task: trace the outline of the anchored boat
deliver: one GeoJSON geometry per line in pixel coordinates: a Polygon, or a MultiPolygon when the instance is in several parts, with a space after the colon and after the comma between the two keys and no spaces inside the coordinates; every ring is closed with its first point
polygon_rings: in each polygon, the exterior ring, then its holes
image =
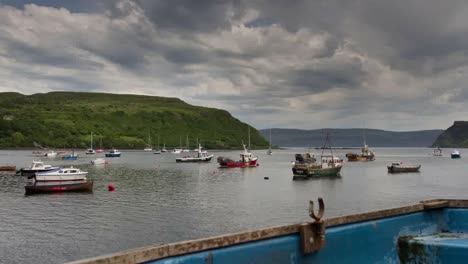
{"type": "Polygon", "coordinates": [[[442,149],[440,148],[435,148],[433,151],[433,156],[443,156],[442,151],[442,149]]]}
{"type": "Polygon", "coordinates": [[[44,193],[70,192],[92,192],[93,188],[93,181],[87,181],[86,180],[79,182],[36,182],[32,183],[25,186],[25,195],[44,193]]]}
{"type": "Polygon", "coordinates": [[[36,173],[34,177],[35,181],[41,182],[42,181],[80,181],[85,180],[88,173],[72,166],[68,168],[64,168],[57,170],[53,171],[36,173]]]}
{"type": "Polygon", "coordinates": [[[405,164],[402,162],[395,162],[388,166],[387,166],[389,174],[390,173],[395,173],[414,172],[419,172],[419,170],[421,167],[421,165],[417,165],[405,164]]]}
{"type": "Polygon", "coordinates": [[[66,156],[64,156],[63,155],[62,160],[77,160],[78,156],[78,153],[77,153],[73,151],[72,153],[66,156]]]}
{"type": "Polygon", "coordinates": [[[218,157],[217,162],[219,163],[219,167],[222,168],[233,168],[238,167],[242,168],[249,167],[255,167],[259,166],[258,162],[258,157],[254,156],[246,146],[245,143],[243,146],[244,152],[240,154],[241,159],[237,161],[235,161],[229,158],[222,157],[218,157]]]}
{"type": "Polygon", "coordinates": [[[451,158],[454,159],[461,158],[461,155],[459,151],[458,150],[454,150],[451,154],[451,158]]]}
{"type": "Polygon", "coordinates": [[[305,264],[332,263],[464,263],[468,257],[468,200],[430,200],[406,206],[351,215],[322,219],[325,209],[324,201],[319,198],[319,212],[315,214],[312,201],[309,205],[309,215],[313,220],[309,222],[279,226],[194,240],[149,246],[98,257],[72,262],[74,264],[121,263],[185,264],[194,263],[249,263],[253,264],[268,263],[301,263],[305,264]]]}
{"type": "Polygon", "coordinates": [[[189,156],[178,158],[176,158],[176,162],[210,162],[214,155],[212,154],[208,154],[207,151],[203,150],[201,144],[199,144],[197,151],[197,156],[193,157],[189,156]]]}
{"type": "Polygon", "coordinates": [[[333,152],[330,138],[328,133],[322,148],[322,153],[320,159],[320,164],[315,157],[311,157],[309,153],[303,154],[296,154],[296,160],[293,164],[292,170],[293,174],[293,180],[317,176],[339,176],[341,169],[343,165],[343,160],[333,155],[333,152]],[[330,155],[324,155],[324,149],[330,149],[330,155]]]}
{"type": "Polygon", "coordinates": [[[32,176],[36,174],[37,173],[44,172],[55,171],[60,169],[60,167],[50,166],[52,165],[46,165],[41,161],[32,161],[32,163],[30,167],[28,168],[23,168],[18,171],[18,173],[22,176],[32,176]]]}
{"type": "Polygon", "coordinates": [[[105,153],[105,157],[120,157],[121,155],[121,154],[117,149],[113,149],[111,150],[107,153],[105,153]]]}

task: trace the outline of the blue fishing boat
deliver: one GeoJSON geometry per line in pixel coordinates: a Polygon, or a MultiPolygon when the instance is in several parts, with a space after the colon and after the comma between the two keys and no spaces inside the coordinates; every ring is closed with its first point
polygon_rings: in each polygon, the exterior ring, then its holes
{"type": "Polygon", "coordinates": [[[203,264],[208,263],[368,263],[464,263],[468,258],[468,200],[431,200],[412,205],[377,211],[322,220],[325,207],[323,201],[319,198],[320,212],[315,215],[312,202],[310,202],[309,214],[315,220],[307,223],[279,226],[258,230],[189,241],[151,246],[99,257],[77,261],[73,263],[152,263],[156,264],[185,263],[203,264]]]}
{"type": "Polygon", "coordinates": [[[111,150],[107,153],[105,153],[105,157],[120,157],[121,155],[121,154],[118,150],[114,149],[111,150]]]}
{"type": "Polygon", "coordinates": [[[77,160],[78,156],[78,153],[74,152],[72,152],[72,153],[66,156],[62,157],[62,160],[77,160]]]}

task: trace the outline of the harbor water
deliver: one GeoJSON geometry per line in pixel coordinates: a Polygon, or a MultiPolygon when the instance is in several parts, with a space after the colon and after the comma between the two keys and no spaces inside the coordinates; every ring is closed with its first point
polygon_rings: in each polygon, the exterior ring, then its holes
{"type": "MultiPolygon", "coordinates": [[[[72,165],[89,172],[88,179],[94,181],[94,193],[68,193],[24,196],[24,188],[28,178],[5,173],[0,174],[0,254],[2,263],[60,263],[155,244],[185,240],[273,226],[308,221],[308,200],[323,196],[326,206],[326,217],[350,214],[416,203],[421,200],[436,198],[452,198],[467,199],[468,167],[464,154],[468,157],[468,150],[460,149],[462,159],[451,159],[447,148],[442,157],[432,157],[432,149],[422,148],[376,148],[376,161],[346,163],[341,172],[343,176],[292,181],[291,163],[295,153],[304,153],[303,148],[276,150],[272,156],[265,155],[266,150],[253,151],[259,158],[260,167],[254,168],[218,169],[215,157],[226,156],[237,159],[240,151],[216,152],[214,160],[207,164],[176,163],[175,158],[188,153],[177,155],[166,153],[158,155],[141,151],[122,151],[122,158],[109,158],[110,165],[92,166],[89,161],[102,155],[86,156],[82,151],[77,161],[68,161],[41,159],[47,164],[62,166],[72,165]],[[398,161],[422,165],[420,173],[388,174],[386,166],[398,161]],[[115,191],[109,192],[107,188],[109,184],[115,185],[115,191]]],[[[15,165],[19,168],[28,166],[34,158],[29,151],[0,151],[0,165],[15,165]]],[[[348,150],[338,150],[333,153],[343,158],[348,150]]],[[[315,154],[320,156],[321,150],[316,150],[315,154]]]]}

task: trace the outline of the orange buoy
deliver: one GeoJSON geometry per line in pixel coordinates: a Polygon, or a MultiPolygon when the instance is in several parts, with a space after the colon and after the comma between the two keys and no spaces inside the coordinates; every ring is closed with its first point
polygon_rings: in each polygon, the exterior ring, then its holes
{"type": "Polygon", "coordinates": [[[115,186],[113,184],[109,184],[108,186],[108,190],[110,191],[114,191],[115,190],[115,186]]]}

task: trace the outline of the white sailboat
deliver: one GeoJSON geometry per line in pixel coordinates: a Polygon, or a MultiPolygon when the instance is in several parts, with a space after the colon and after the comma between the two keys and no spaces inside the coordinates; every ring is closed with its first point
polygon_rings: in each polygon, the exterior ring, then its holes
{"type": "Polygon", "coordinates": [[[85,154],[90,155],[96,154],[96,152],[93,148],[93,132],[91,132],[90,148],[86,150],[85,154]]]}
{"type": "Polygon", "coordinates": [[[270,128],[269,135],[269,149],[267,151],[267,155],[272,155],[273,151],[272,153],[271,137],[271,130],[270,128]]]}
{"type": "Polygon", "coordinates": [[[159,145],[160,139],[160,135],[158,135],[158,140],[157,149],[153,151],[153,154],[161,154],[161,151],[159,146],[161,145],[159,145]]]}
{"type": "Polygon", "coordinates": [[[148,141],[147,145],[144,149],[144,151],[149,151],[147,152],[152,151],[153,151],[153,149],[151,145],[151,137],[149,132],[148,135],[148,141]]]}

